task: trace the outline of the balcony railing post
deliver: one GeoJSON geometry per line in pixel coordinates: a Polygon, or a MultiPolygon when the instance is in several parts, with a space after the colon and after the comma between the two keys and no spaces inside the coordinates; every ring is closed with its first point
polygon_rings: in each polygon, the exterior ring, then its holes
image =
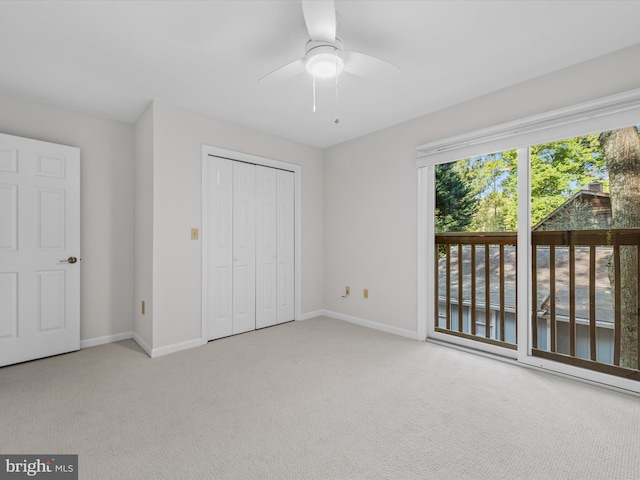
{"type": "Polygon", "coordinates": [[[637,291],[636,298],[636,321],[637,351],[637,361],[636,368],[640,371],[640,244],[636,246],[636,269],[637,267],[636,278],[637,291]]]}
{"type": "Polygon", "coordinates": [[[436,240],[435,256],[434,263],[435,269],[434,273],[435,281],[435,291],[434,320],[435,327],[439,327],[439,289],[440,285],[439,264],[439,248],[441,244],[436,240]]]}
{"type": "Polygon", "coordinates": [[[549,284],[550,282],[549,293],[550,311],[549,315],[550,333],[550,337],[549,341],[550,345],[550,351],[555,352],[557,351],[557,339],[556,306],[556,290],[555,271],[556,259],[555,252],[556,254],[555,245],[550,245],[549,259],[550,277],[549,284]]]}
{"type": "Polygon", "coordinates": [[[620,252],[620,246],[615,244],[613,248],[614,262],[614,286],[613,284],[614,292],[614,355],[613,364],[619,366],[620,364],[621,336],[621,296],[620,281],[621,277],[620,252]]]}
{"type": "Polygon", "coordinates": [[[484,259],[485,281],[485,336],[487,339],[491,338],[490,332],[491,330],[491,323],[490,292],[490,257],[489,252],[490,248],[489,244],[485,244],[484,248],[485,252],[484,259]]]}
{"type": "Polygon", "coordinates": [[[532,245],[532,257],[531,261],[532,269],[531,273],[532,277],[532,296],[534,304],[532,310],[531,316],[532,330],[532,348],[538,348],[538,312],[537,297],[538,293],[537,288],[537,246],[532,245]]]}
{"type": "Polygon", "coordinates": [[[476,269],[476,245],[472,243],[471,248],[471,262],[470,266],[471,280],[471,290],[470,294],[471,298],[470,321],[470,327],[472,335],[476,335],[476,269]]]}
{"type": "MultiPolygon", "coordinates": [[[[518,295],[518,283],[517,274],[518,256],[518,252],[517,241],[514,247],[514,253],[516,270],[515,281],[515,306],[514,311],[515,309],[515,316],[517,320],[518,317],[518,301],[517,303],[518,295]]],[[[518,322],[516,319],[514,326],[515,328],[515,338],[518,338],[518,322]]]]}
{"type": "Polygon", "coordinates": [[[450,245],[448,243],[446,246],[446,326],[447,330],[451,330],[451,287],[450,283],[451,271],[450,245]]]}
{"type": "Polygon", "coordinates": [[[571,356],[576,356],[576,294],[575,287],[576,289],[575,268],[575,246],[571,240],[569,247],[569,350],[571,356]]]}
{"type": "Polygon", "coordinates": [[[458,331],[463,333],[463,267],[463,246],[461,242],[458,245],[458,331]]]}
{"type": "Polygon", "coordinates": [[[597,361],[596,324],[596,246],[592,244],[589,248],[589,327],[590,349],[590,357],[592,361],[597,361]]]}
{"type": "Polygon", "coordinates": [[[500,273],[499,277],[500,291],[499,299],[500,303],[499,324],[499,339],[504,342],[505,338],[505,285],[504,262],[504,244],[499,245],[500,259],[500,265],[499,269],[500,273]]]}

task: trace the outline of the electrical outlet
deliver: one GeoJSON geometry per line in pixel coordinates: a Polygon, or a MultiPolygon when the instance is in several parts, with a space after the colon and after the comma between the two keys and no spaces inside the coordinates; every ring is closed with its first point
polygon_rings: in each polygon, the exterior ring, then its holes
{"type": "Polygon", "coordinates": [[[364,299],[368,299],[369,297],[369,292],[367,288],[366,287],[363,291],[363,297],[364,299]]]}

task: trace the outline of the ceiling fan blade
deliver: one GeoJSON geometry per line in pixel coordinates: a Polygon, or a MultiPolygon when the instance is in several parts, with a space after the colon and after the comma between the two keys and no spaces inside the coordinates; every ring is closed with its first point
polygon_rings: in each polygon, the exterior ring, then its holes
{"type": "Polygon", "coordinates": [[[344,57],[344,71],[356,75],[364,77],[382,77],[392,75],[400,71],[399,67],[379,58],[357,52],[345,52],[344,57]]]}
{"type": "Polygon", "coordinates": [[[336,18],[335,5],[333,0],[302,0],[303,13],[308,32],[311,40],[320,40],[333,43],[336,37],[336,18]]]}
{"type": "Polygon", "coordinates": [[[304,59],[300,58],[281,67],[265,75],[258,80],[259,83],[267,84],[271,84],[283,81],[306,71],[304,59]]]}

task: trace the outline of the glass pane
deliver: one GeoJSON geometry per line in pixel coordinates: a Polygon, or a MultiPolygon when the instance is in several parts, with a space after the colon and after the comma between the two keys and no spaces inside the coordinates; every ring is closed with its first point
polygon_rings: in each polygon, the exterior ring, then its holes
{"type": "Polygon", "coordinates": [[[461,160],[436,166],[436,203],[435,218],[438,261],[436,276],[438,287],[438,301],[436,307],[436,326],[440,331],[513,348],[516,343],[516,239],[517,215],[517,150],[511,150],[461,160]]]}
{"type": "Polygon", "coordinates": [[[436,232],[515,232],[517,228],[517,149],[508,151],[473,157],[446,164],[436,165],[436,232]]]}
{"type": "Polygon", "coordinates": [[[534,349],[558,355],[554,359],[605,371],[597,364],[605,364],[638,370],[638,299],[638,249],[640,242],[640,134],[637,125],[622,129],[577,137],[531,147],[531,200],[535,303],[532,320],[535,331],[534,349]]]}

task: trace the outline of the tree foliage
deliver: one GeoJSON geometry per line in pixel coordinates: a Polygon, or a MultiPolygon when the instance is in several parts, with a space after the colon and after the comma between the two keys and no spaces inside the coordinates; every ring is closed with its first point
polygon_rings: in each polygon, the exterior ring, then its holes
{"type": "Polygon", "coordinates": [[[449,163],[436,166],[436,203],[435,222],[436,232],[457,232],[466,231],[473,218],[477,208],[477,200],[466,183],[462,179],[454,168],[454,164],[449,163]]]}
{"type": "Polygon", "coordinates": [[[510,209],[509,203],[513,203],[517,196],[517,150],[511,150],[505,152],[473,157],[456,162],[456,169],[478,200],[477,212],[470,225],[470,231],[507,231],[515,229],[517,222],[517,209],[510,209]],[[512,224],[513,228],[509,228],[512,224]]]}
{"type": "Polygon", "coordinates": [[[604,189],[608,191],[608,182],[604,154],[598,135],[594,134],[533,146],[531,148],[531,217],[532,225],[536,224],[555,210],[576,192],[587,188],[588,184],[597,181],[603,184],[604,189]]]}
{"type": "MultiPolygon", "coordinates": [[[[608,187],[604,154],[598,135],[587,135],[559,141],[532,146],[530,158],[531,166],[531,215],[532,225],[536,224],[555,210],[575,193],[595,181],[602,183],[605,191],[608,187]]],[[[456,162],[454,168],[478,201],[477,211],[469,226],[470,231],[517,231],[517,149],[508,151],[473,157],[456,162]]]]}

